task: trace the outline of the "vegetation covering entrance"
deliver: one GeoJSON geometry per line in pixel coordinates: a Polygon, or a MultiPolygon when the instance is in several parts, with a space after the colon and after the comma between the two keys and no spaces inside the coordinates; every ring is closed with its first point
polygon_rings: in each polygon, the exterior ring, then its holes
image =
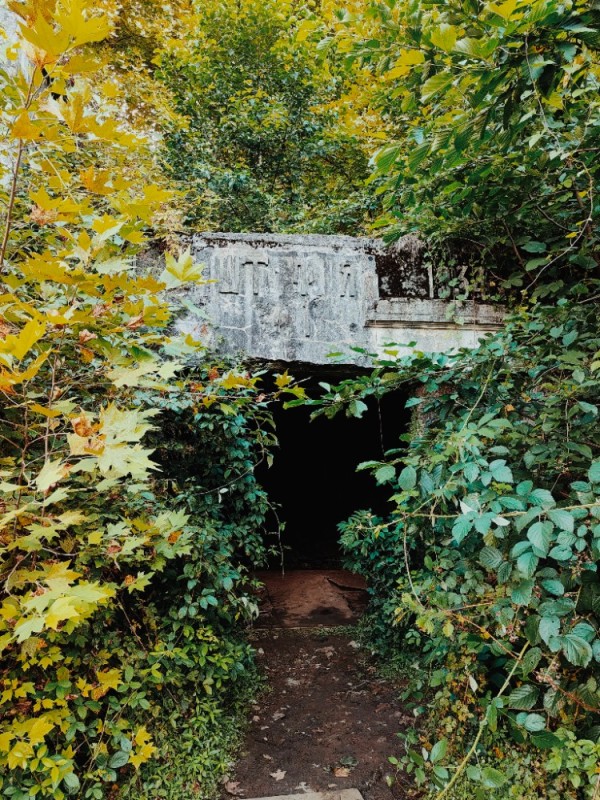
{"type": "Polygon", "coordinates": [[[360,465],[391,493],[388,516],[358,510],[340,529],[349,564],[371,580],[370,642],[391,663],[410,667],[406,697],[418,720],[400,748],[390,741],[391,764],[413,776],[416,790],[432,798],[600,798],[600,581],[600,538],[598,193],[600,12],[593,4],[558,0],[438,3],[402,0],[272,4],[259,0],[163,4],[32,0],[10,4],[21,21],[21,46],[8,46],[2,80],[0,389],[2,601],[0,612],[0,763],[4,797],[208,797],[226,770],[251,658],[242,630],[254,614],[248,571],[265,559],[266,545],[260,531],[268,503],[252,472],[274,443],[268,404],[286,394],[326,415],[362,415],[368,400],[405,386],[415,415],[411,435],[381,460],[360,465]],[[426,238],[434,267],[469,266],[469,288],[511,306],[506,328],[471,353],[401,358],[391,349],[370,376],[345,381],[309,402],[284,373],[270,396],[260,392],[258,378],[235,365],[214,364],[199,342],[174,335],[174,291],[202,275],[176,237],[183,224],[280,231],[381,232],[390,240],[410,231],[426,238]],[[165,263],[149,270],[134,269],[136,256],[152,237],[161,242],[165,263]]]}

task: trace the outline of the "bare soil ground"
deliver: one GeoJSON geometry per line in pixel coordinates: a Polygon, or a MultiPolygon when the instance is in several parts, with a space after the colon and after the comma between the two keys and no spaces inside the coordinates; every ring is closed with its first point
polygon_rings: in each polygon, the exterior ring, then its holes
{"type": "Polygon", "coordinates": [[[286,582],[269,580],[261,626],[254,634],[259,664],[266,676],[267,689],[255,706],[244,746],[231,780],[226,787],[229,795],[252,798],[309,791],[327,791],[346,788],[358,788],[366,800],[395,800],[405,797],[402,782],[395,781],[390,787],[387,778],[395,775],[387,757],[397,753],[396,733],[412,723],[396,698],[400,687],[379,677],[369,657],[352,637],[352,629],[329,628],[316,621],[326,617],[328,624],[340,625],[355,622],[364,602],[357,577],[341,571],[319,573],[290,573],[286,582]]]}
{"type": "Polygon", "coordinates": [[[260,601],[260,615],[257,628],[284,628],[351,625],[356,622],[367,605],[366,583],[361,577],[347,571],[338,569],[324,569],[322,570],[303,570],[291,571],[284,574],[277,572],[259,572],[255,575],[263,585],[260,601]]]}

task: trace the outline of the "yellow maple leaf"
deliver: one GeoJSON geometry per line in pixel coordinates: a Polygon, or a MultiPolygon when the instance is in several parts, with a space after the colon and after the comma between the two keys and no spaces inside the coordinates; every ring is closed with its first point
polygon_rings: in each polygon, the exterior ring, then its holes
{"type": "Polygon", "coordinates": [[[143,232],[139,230],[131,230],[127,232],[123,232],[122,237],[127,241],[133,244],[141,244],[145,242],[146,238],[143,232]]]}
{"type": "Polygon", "coordinates": [[[159,364],[153,361],[149,361],[141,364],[137,367],[120,367],[109,370],[106,374],[116,387],[129,386],[136,386],[140,383],[140,379],[146,376],[149,376],[157,372],[159,364]]]}
{"type": "Polygon", "coordinates": [[[42,415],[48,418],[53,418],[61,415],[61,412],[55,409],[48,408],[43,406],[38,403],[34,403],[29,406],[30,410],[34,412],[42,415]]]}
{"type": "Polygon", "coordinates": [[[44,581],[51,586],[55,581],[66,581],[67,585],[81,576],[81,573],[74,570],[70,569],[70,562],[63,562],[61,563],[52,563],[46,566],[44,570],[44,581]]]}
{"type": "MultiPolygon", "coordinates": [[[[27,694],[35,694],[35,685],[30,681],[19,684],[15,690],[15,697],[21,698],[27,696],[27,694]]],[[[15,681],[15,685],[18,683],[15,681]]]]}
{"type": "Polygon", "coordinates": [[[119,88],[118,84],[113,81],[107,80],[101,85],[100,89],[103,95],[109,99],[113,99],[119,96],[119,88]]]}
{"type": "Polygon", "coordinates": [[[155,208],[173,197],[175,193],[172,190],[164,189],[155,184],[151,184],[144,187],[143,200],[145,204],[155,208]]]}
{"type": "Polygon", "coordinates": [[[96,455],[102,452],[104,448],[104,442],[99,436],[81,436],[74,433],[67,435],[67,441],[72,455],[96,455]]]}
{"type": "Polygon", "coordinates": [[[68,619],[76,619],[80,617],[80,613],[77,608],[77,601],[68,596],[60,597],[53,602],[45,616],[45,622],[48,627],[56,631],[60,623],[68,619]]]}
{"type": "Polygon", "coordinates": [[[38,14],[35,19],[28,24],[20,25],[22,37],[34,47],[33,61],[40,67],[54,62],[69,48],[69,34],[56,29],[46,20],[42,14],[38,14]]]}
{"type": "Polygon", "coordinates": [[[20,607],[18,600],[14,597],[9,597],[4,600],[0,606],[0,617],[8,622],[13,619],[18,615],[20,607]]]}
{"type": "Polygon", "coordinates": [[[60,460],[47,460],[35,479],[35,483],[39,491],[44,492],[67,475],[69,471],[65,463],[60,460]]]}
{"type": "Polygon", "coordinates": [[[64,0],[57,8],[55,19],[64,34],[68,36],[70,48],[84,44],[101,41],[107,37],[111,30],[111,24],[107,15],[89,16],[84,15],[84,3],[79,0],[64,0]]]}
{"type": "Polygon", "coordinates": [[[151,744],[146,744],[130,755],[129,763],[133,764],[137,770],[141,764],[147,762],[157,752],[157,748],[151,744]]]}
{"type": "Polygon", "coordinates": [[[141,726],[136,732],[134,736],[134,741],[136,745],[135,752],[130,755],[129,763],[133,764],[137,770],[142,763],[148,761],[158,749],[152,743],[152,738],[145,726],[141,726]]]}
{"type": "Polygon", "coordinates": [[[42,338],[46,331],[46,327],[44,323],[37,320],[29,320],[17,335],[10,335],[0,342],[0,353],[5,353],[21,361],[29,352],[34,345],[42,338]]]}
{"type": "Polygon", "coordinates": [[[486,10],[501,17],[502,19],[507,20],[511,18],[518,4],[518,0],[506,0],[506,2],[500,3],[490,3],[486,6],[486,10]]]}
{"type": "Polygon", "coordinates": [[[75,54],[69,60],[62,68],[64,70],[70,74],[76,74],[96,71],[107,65],[106,61],[96,57],[90,57],[89,55],[75,54]]]}
{"type": "Polygon", "coordinates": [[[45,210],[55,210],[60,204],[60,198],[56,199],[51,197],[43,186],[34,192],[30,192],[30,198],[41,208],[45,210]]]}
{"type": "Polygon", "coordinates": [[[59,515],[58,519],[62,525],[67,526],[71,526],[80,524],[88,519],[87,515],[80,510],[69,510],[71,511],[66,511],[59,515]]]}
{"type": "MultiPolygon", "coordinates": [[[[48,211],[54,211],[58,213],[60,219],[68,219],[74,215],[89,213],[89,208],[84,204],[78,203],[67,197],[51,197],[43,186],[39,189],[28,193],[33,202],[41,209],[48,211]]],[[[36,257],[34,255],[29,261],[35,261],[36,257]]]]}
{"type": "Polygon", "coordinates": [[[90,116],[85,116],[85,105],[86,99],[83,95],[71,93],[69,99],[69,104],[58,101],[57,108],[60,108],[60,115],[64,121],[68,126],[72,133],[79,134],[87,133],[95,128],[95,120],[90,116]]]}
{"type": "Polygon", "coordinates": [[[223,378],[220,383],[223,388],[228,390],[231,389],[248,387],[254,385],[255,381],[243,375],[241,375],[231,372],[223,378]]]}
{"type": "MultiPolygon", "coordinates": [[[[112,176],[108,170],[95,170],[92,165],[87,169],[80,172],[80,179],[84,187],[89,191],[96,194],[105,195],[110,194],[113,190],[112,186],[106,186],[112,176]]],[[[94,230],[98,230],[96,227],[92,226],[94,230]]]]}
{"type": "Polygon", "coordinates": [[[200,280],[202,276],[202,265],[194,263],[190,247],[187,250],[181,253],[177,260],[171,253],[166,253],[166,267],[160,277],[160,279],[169,289],[187,282],[196,282],[200,280]]]}
{"type": "Polygon", "coordinates": [[[300,43],[306,41],[319,25],[318,21],[311,19],[305,19],[298,28],[296,36],[296,40],[300,43]]]}
{"type": "Polygon", "coordinates": [[[408,49],[403,49],[392,68],[383,76],[383,80],[392,80],[408,74],[415,65],[422,63],[425,59],[424,53],[418,50],[408,49]]]}
{"type": "Polygon", "coordinates": [[[11,136],[14,138],[26,140],[37,140],[41,135],[41,130],[37,126],[33,124],[27,112],[23,111],[16,120],[11,129],[11,136]]]}
{"type": "Polygon", "coordinates": [[[152,741],[151,734],[147,730],[145,726],[140,726],[136,732],[134,736],[134,740],[137,746],[142,746],[152,741]]]}
{"type": "Polygon", "coordinates": [[[126,143],[122,142],[123,137],[119,130],[115,120],[107,119],[101,125],[95,119],[91,117],[86,117],[86,123],[89,127],[89,131],[95,135],[99,139],[103,139],[113,143],[117,142],[127,147],[126,143]]]}
{"type": "Polygon", "coordinates": [[[275,380],[276,386],[281,389],[282,389],[288,386],[292,380],[288,373],[287,369],[283,374],[278,374],[275,380]]]}
{"type": "Polygon", "coordinates": [[[431,34],[431,42],[437,47],[450,53],[455,47],[458,36],[461,32],[453,26],[448,24],[441,24],[439,27],[434,29],[431,34]]]}
{"type": "Polygon", "coordinates": [[[104,215],[95,219],[94,219],[91,226],[94,231],[100,234],[104,234],[108,232],[117,233],[124,223],[111,215],[104,215]]]}
{"type": "Polygon", "coordinates": [[[25,381],[30,380],[36,375],[43,364],[52,352],[50,349],[37,357],[27,369],[22,372],[5,370],[0,373],[0,389],[6,391],[10,391],[12,387],[25,381]]]}

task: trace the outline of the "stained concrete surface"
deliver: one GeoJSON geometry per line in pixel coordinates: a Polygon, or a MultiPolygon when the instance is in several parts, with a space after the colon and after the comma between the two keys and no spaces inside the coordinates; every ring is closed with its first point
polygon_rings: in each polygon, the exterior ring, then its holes
{"type": "Polygon", "coordinates": [[[347,789],[339,791],[317,792],[306,792],[299,794],[277,795],[264,798],[254,798],[249,800],[363,800],[362,796],[358,790],[354,789],[347,789]]]}
{"type": "Polygon", "coordinates": [[[424,262],[411,236],[407,245],[387,250],[380,240],[342,236],[210,233],[189,236],[195,260],[204,265],[205,284],[183,292],[182,299],[189,307],[177,326],[227,355],[243,355],[260,360],[330,364],[332,352],[340,363],[367,365],[371,360],[369,353],[382,353],[388,344],[395,344],[404,352],[416,349],[438,352],[463,347],[474,347],[488,331],[497,329],[502,320],[502,311],[490,305],[443,299],[432,268],[424,262]]]}

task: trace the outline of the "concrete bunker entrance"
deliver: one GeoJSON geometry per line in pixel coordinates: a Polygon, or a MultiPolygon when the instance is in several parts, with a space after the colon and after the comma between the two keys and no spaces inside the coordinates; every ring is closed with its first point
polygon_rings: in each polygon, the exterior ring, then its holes
{"type": "MultiPolygon", "coordinates": [[[[312,406],[303,406],[286,409],[281,404],[273,410],[279,445],[274,454],[273,464],[269,469],[264,463],[259,467],[257,476],[275,506],[269,529],[275,529],[279,521],[282,525],[280,554],[272,558],[270,565],[271,570],[281,570],[281,553],[285,570],[340,569],[343,562],[338,525],[360,509],[369,509],[381,516],[390,511],[389,487],[378,487],[369,471],[356,472],[356,468],[361,462],[381,459],[387,450],[405,447],[399,436],[407,432],[411,414],[404,407],[408,395],[399,389],[380,398],[370,397],[366,402],[368,409],[361,418],[349,417],[341,412],[331,419],[321,416],[311,420],[312,406]]],[[[334,385],[345,379],[351,379],[367,372],[357,367],[330,368],[311,365],[302,369],[292,366],[290,370],[312,398],[323,392],[322,384],[334,385]]]]}

